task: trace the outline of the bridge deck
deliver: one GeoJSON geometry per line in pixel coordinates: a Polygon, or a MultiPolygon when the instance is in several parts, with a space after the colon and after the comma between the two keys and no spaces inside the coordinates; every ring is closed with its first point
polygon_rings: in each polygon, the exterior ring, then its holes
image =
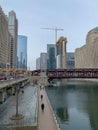
{"type": "Polygon", "coordinates": [[[0,89],[2,89],[15,84],[19,83],[28,79],[29,78],[22,78],[18,79],[10,80],[0,81],[0,89]]]}
{"type": "MultiPolygon", "coordinates": [[[[60,78],[98,78],[98,69],[96,68],[77,68],[75,69],[50,69],[44,70],[44,73],[46,73],[46,75],[49,79],[60,78]]],[[[32,71],[32,76],[40,76],[41,74],[41,70],[34,70],[36,71],[32,71]]]]}

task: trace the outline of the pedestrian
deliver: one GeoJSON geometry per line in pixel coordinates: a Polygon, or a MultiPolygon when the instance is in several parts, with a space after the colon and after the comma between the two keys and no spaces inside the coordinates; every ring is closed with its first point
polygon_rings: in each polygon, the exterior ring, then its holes
{"type": "Polygon", "coordinates": [[[42,112],[44,112],[44,107],[45,107],[43,102],[41,105],[42,112]]]}
{"type": "Polygon", "coordinates": [[[22,90],[22,93],[24,93],[24,90],[22,90]]]}
{"type": "Polygon", "coordinates": [[[43,95],[41,93],[41,101],[43,99],[43,95]]]}

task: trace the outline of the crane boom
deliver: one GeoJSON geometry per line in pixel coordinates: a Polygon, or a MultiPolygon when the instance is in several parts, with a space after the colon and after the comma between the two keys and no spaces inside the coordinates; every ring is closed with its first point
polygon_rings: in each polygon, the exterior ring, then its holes
{"type": "Polygon", "coordinates": [[[65,29],[57,28],[42,28],[40,29],[52,30],[59,30],[63,31],[65,29]]]}
{"type": "Polygon", "coordinates": [[[65,29],[59,28],[42,28],[40,29],[50,30],[54,30],[55,32],[55,42],[57,42],[57,31],[63,31],[65,29]]]}

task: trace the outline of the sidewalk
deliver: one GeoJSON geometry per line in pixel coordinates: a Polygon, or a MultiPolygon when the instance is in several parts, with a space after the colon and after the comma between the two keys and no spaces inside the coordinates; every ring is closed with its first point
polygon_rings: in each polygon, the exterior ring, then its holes
{"type": "MultiPolygon", "coordinates": [[[[19,120],[11,120],[10,118],[14,115],[16,114],[16,96],[13,95],[8,98],[4,104],[1,104],[0,109],[0,125],[4,126],[8,125],[7,126],[17,127],[21,127],[32,126],[32,127],[36,125],[37,125],[36,113],[37,101],[38,100],[37,97],[37,88],[35,87],[33,87],[31,85],[25,86],[24,88],[24,92],[23,94],[21,88],[18,96],[19,100],[18,101],[18,107],[19,113],[23,115],[24,117],[23,119],[19,120]]],[[[0,130],[4,128],[2,128],[0,127],[0,130]]]]}
{"type": "Polygon", "coordinates": [[[45,89],[41,89],[40,91],[39,89],[39,104],[38,119],[38,130],[58,130],[58,128],[54,119],[53,114],[51,110],[50,104],[49,104],[47,95],[45,91],[45,89]],[[42,112],[41,107],[41,103],[43,102],[45,106],[44,112],[42,112]],[[40,96],[42,93],[43,97],[42,102],[40,96]]]}

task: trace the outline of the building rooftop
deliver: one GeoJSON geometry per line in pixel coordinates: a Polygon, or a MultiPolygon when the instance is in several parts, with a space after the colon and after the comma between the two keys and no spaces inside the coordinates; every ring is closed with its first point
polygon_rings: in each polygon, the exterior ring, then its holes
{"type": "Polygon", "coordinates": [[[57,40],[56,46],[60,45],[63,41],[66,43],[67,43],[67,38],[62,36],[61,36],[58,41],[57,40]]]}

